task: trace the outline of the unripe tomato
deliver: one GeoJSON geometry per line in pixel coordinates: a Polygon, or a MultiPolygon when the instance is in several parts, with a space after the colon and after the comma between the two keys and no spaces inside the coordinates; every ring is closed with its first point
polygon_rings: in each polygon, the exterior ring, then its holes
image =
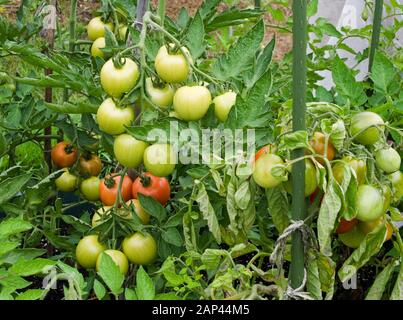
{"type": "MultiPolygon", "coordinates": [[[[158,75],[161,79],[169,83],[177,83],[185,81],[189,75],[190,67],[185,57],[180,50],[176,53],[169,53],[165,44],[159,50],[155,59],[155,68],[158,75]]],[[[182,48],[187,52],[189,58],[190,55],[185,47],[182,48]]],[[[170,48],[173,49],[175,45],[169,44],[170,48]]]]}
{"type": "Polygon", "coordinates": [[[174,171],[177,159],[176,155],[169,144],[155,144],[150,146],[145,149],[143,159],[145,167],[149,172],[156,176],[162,177],[170,175],[174,171]]]}
{"type": "Polygon", "coordinates": [[[98,256],[98,258],[96,262],[96,268],[97,272],[99,272],[101,264],[102,259],[105,254],[111,257],[114,262],[119,268],[121,274],[126,275],[128,271],[129,265],[127,258],[124,253],[118,250],[109,249],[104,251],[98,256]]]}
{"type": "Polygon", "coordinates": [[[214,98],[213,101],[214,106],[215,114],[219,121],[224,122],[228,119],[228,115],[233,105],[235,105],[236,99],[236,93],[231,91],[225,93],[214,98]]]}
{"type": "Polygon", "coordinates": [[[112,206],[104,206],[100,208],[93,214],[93,216],[91,221],[92,227],[93,228],[94,228],[101,223],[105,216],[109,215],[111,211],[112,206]]]}
{"type": "Polygon", "coordinates": [[[63,168],[64,171],[61,176],[58,177],[55,181],[56,186],[58,190],[65,192],[71,192],[75,190],[77,186],[78,182],[78,177],[74,175],[69,172],[68,168],[63,168]]]}
{"type": "Polygon", "coordinates": [[[57,144],[52,148],[51,153],[51,158],[53,162],[57,167],[61,168],[70,167],[76,162],[77,158],[77,150],[71,143],[66,141],[62,141],[57,144]]]}
{"type": "Polygon", "coordinates": [[[170,197],[170,187],[169,183],[167,179],[163,177],[159,177],[155,176],[150,173],[146,172],[141,176],[137,177],[133,184],[132,188],[132,192],[133,198],[138,199],[138,193],[142,194],[145,196],[150,196],[163,205],[167,203],[170,197]]]}
{"type": "Polygon", "coordinates": [[[365,238],[365,234],[360,231],[356,225],[353,229],[346,233],[340,234],[339,235],[339,239],[340,239],[342,243],[351,248],[358,248],[361,243],[364,239],[365,238]]]}
{"type": "Polygon", "coordinates": [[[174,109],[179,117],[184,120],[189,121],[196,121],[201,119],[206,114],[211,103],[211,96],[210,92],[206,87],[202,86],[183,86],[176,91],[173,101],[174,109]]]}
{"type": "MultiPolygon", "coordinates": [[[[150,220],[150,215],[142,208],[138,199],[132,199],[128,201],[127,200],[126,204],[130,209],[135,211],[138,217],[139,217],[143,224],[148,224],[150,220]]],[[[132,215],[130,210],[124,209],[121,210],[125,210],[127,218],[131,218],[132,215]]]]}
{"type": "MultiPolygon", "coordinates": [[[[305,197],[307,197],[311,195],[316,191],[318,186],[317,182],[316,173],[316,169],[314,165],[311,160],[307,159],[305,161],[305,197]]],[[[291,178],[285,182],[284,186],[288,193],[292,194],[292,180],[291,178]]]]}
{"type": "Polygon", "coordinates": [[[372,145],[380,139],[383,129],[384,123],[383,119],[377,114],[372,112],[362,112],[353,116],[351,121],[350,132],[351,136],[353,136],[355,141],[361,144],[366,145],[372,145]]]}
{"type": "Polygon", "coordinates": [[[87,27],[88,38],[92,41],[94,41],[99,38],[105,36],[105,27],[109,28],[112,32],[113,28],[113,24],[109,22],[105,24],[101,19],[101,17],[96,17],[92,19],[91,19],[87,27]]]}
{"type": "MultiPolygon", "coordinates": [[[[334,158],[335,153],[335,149],[332,143],[329,138],[327,148],[327,152],[325,156],[325,145],[326,137],[323,133],[319,132],[315,132],[311,141],[310,142],[311,147],[312,147],[315,152],[315,153],[327,158],[331,162],[334,158]]],[[[324,159],[320,157],[315,158],[319,163],[323,164],[324,163],[324,159]]]]}
{"type": "Polygon", "coordinates": [[[101,49],[106,47],[106,42],[104,37],[100,37],[94,41],[91,47],[91,55],[94,57],[98,57],[103,58],[105,57],[104,53],[99,49],[101,49]]]}
{"type": "Polygon", "coordinates": [[[386,173],[392,173],[399,170],[400,168],[401,162],[401,158],[398,152],[389,146],[388,148],[378,150],[375,155],[376,163],[377,167],[386,173]]]}
{"type": "Polygon", "coordinates": [[[384,200],[380,190],[370,185],[364,185],[359,185],[357,192],[355,202],[357,210],[357,214],[356,218],[361,221],[369,221],[377,219],[383,215],[384,200]]]}
{"type": "Polygon", "coordinates": [[[78,169],[81,175],[86,176],[98,176],[100,173],[102,169],[102,164],[101,160],[97,155],[91,154],[84,154],[84,155],[80,157],[79,162],[78,169]]]}
{"type": "Polygon", "coordinates": [[[120,26],[119,29],[119,35],[120,39],[124,41],[125,39],[126,41],[127,30],[128,32],[128,26],[124,25],[122,26],[120,26]]]}
{"type": "Polygon", "coordinates": [[[155,239],[149,234],[142,234],[137,232],[125,238],[122,243],[122,247],[123,251],[127,257],[132,263],[140,265],[146,265],[151,263],[155,260],[157,253],[157,245],[155,239]]]}
{"type": "Polygon", "coordinates": [[[388,179],[392,182],[393,190],[393,202],[399,202],[403,196],[403,173],[400,171],[396,171],[388,176],[388,179]]]}
{"type": "MultiPolygon", "coordinates": [[[[100,193],[100,199],[105,206],[111,206],[115,204],[118,194],[118,189],[121,176],[118,175],[114,176],[110,175],[101,180],[99,187],[100,193]]],[[[132,197],[131,193],[132,185],[132,180],[126,175],[123,179],[121,191],[121,194],[124,201],[128,201],[132,197]]]]}
{"type": "Polygon", "coordinates": [[[358,220],[354,218],[351,220],[350,221],[342,218],[339,223],[337,228],[336,231],[337,234],[341,234],[349,232],[351,230],[357,225],[358,221],[358,220]]]}
{"type": "Polygon", "coordinates": [[[382,215],[382,216],[374,220],[368,221],[360,221],[357,226],[360,231],[365,234],[371,233],[372,232],[376,232],[382,226],[386,223],[384,215],[382,215]]]}
{"type": "Polygon", "coordinates": [[[127,107],[123,108],[119,108],[110,97],[102,103],[98,109],[97,114],[97,120],[100,129],[104,132],[109,134],[114,135],[120,134],[125,132],[125,126],[129,126],[134,119],[134,112],[133,108],[127,107]]]}
{"type": "Polygon", "coordinates": [[[97,235],[90,235],[82,238],[79,242],[76,248],[76,258],[79,265],[86,269],[93,268],[95,267],[99,254],[106,250],[106,246],[99,242],[97,235]]]}
{"type": "Polygon", "coordinates": [[[284,163],[282,159],[278,156],[274,154],[263,154],[256,162],[253,171],[253,177],[255,182],[260,186],[264,188],[273,188],[281,184],[282,180],[272,175],[271,170],[274,166],[279,165],[283,165],[284,163]]]}
{"type": "Polygon", "coordinates": [[[350,156],[347,156],[342,158],[343,163],[339,162],[338,162],[333,166],[332,170],[335,180],[341,185],[343,181],[344,177],[344,165],[348,165],[352,167],[356,174],[358,184],[360,184],[364,183],[366,174],[367,168],[365,160],[354,158],[350,156]]]}
{"type": "Polygon", "coordinates": [[[126,167],[130,168],[134,168],[138,166],[142,163],[143,159],[144,152],[147,148],[148,144],[140,140],[138,140],[132,136],[128,134],[122,134],[115,138],[114,145],[114,152],[115,156],[119,163],[126,167]]]}
{"type": "Polygon", "coordinates": [[[263,154],[271,153],[275,153],[277,151],[277,147],[273,144],[268,144],[257,151],[255,155],[255,159],[253,160],[257,161],[263,154]]]}
{"type": "Polygon", "coordinates": [[[120,67],[116,67],[114,64],[113,59],[109,59],[103,66],[100,73],[101,84],[106,93],[111,96],[115,98],[120,98],[122,94],[127,92],[134,88],[139,78],[139,70],[137,65],[134,61],[129,58],[124,58],[124,64],[120,67]]]}
{"type": "Polygon", "coordinates": [[[145,86],[147,94],[152,102],[159,107],[165,109],[169,107],[172,104],[175,91],[174,90],[171,85],[167,84],[164,84],[166,85],[160,87],[154,86],[151,78],[147,78],[146,80],[146,84],[145,86]]]}
{"type": "Polygon", "coordinates": [[[99,190],[100,180],[98,177],[92,176],[82,181],[80,186],[80,190],[84,197],[86,199],[90,201],[97,201],[99,198],[99,190]]]}

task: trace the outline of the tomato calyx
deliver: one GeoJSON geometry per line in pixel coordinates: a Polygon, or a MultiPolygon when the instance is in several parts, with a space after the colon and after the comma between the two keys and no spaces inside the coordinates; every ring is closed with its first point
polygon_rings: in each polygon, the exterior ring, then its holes
{"type": "Polygon", "coordinates": [[[140,180],[143,187],[147,187],[150,186],[151,182],[151,178],[148,176],[144,175],[140,175],[140,180]]]}
{"type": "Polygon", "coordinates": [[[65,150],[66,154],[70,154],[74,152],[75,150],[74,146],[72,144],[68,144],[64,147],[64,152],[65,150]]]}
{"type": "Polygon", "coordinates": [[[113,58],[112,59],[114,66],[117,69],[121,69],[125,66],[126,62],[126,58],[123,57],[119,55],[118,55],[113,58]]]}
{"type": "Polygon", "coordinates": [[[116,183],[113,176],[111,176],[106,178],[105,178],[104,182],[105,186],[109,189],[112,189],[115,185],[116,183]]]}

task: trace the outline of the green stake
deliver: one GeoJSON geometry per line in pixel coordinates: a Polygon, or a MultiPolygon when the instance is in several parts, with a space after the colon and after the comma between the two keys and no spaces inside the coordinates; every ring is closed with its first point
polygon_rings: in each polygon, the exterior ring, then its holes
{"type": "Polygon", "coordinates": [[[371,43],[370,49],[369,60],[369,65],[368,69],[370,73],[372,68],[375,53],[379,43],[380,33],[382,22],[383,0],[375,0],[375,5],[373,23],[373,27],[371,43]]]}

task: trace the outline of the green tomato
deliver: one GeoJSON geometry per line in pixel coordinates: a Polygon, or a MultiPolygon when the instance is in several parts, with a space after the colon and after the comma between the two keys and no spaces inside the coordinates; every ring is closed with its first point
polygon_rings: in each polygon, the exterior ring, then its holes
{"type": "Polygon", "coordinates": [[[392,202],[392,193],[390,187],[386,185],[382,185],[382,195],[384,199],[383,204],[383,213],[385,213],[389,210],[391,202],[392,202]]]}
{"type": "Polygon", "coordinates": [[[92,218],[91,221],[92,228],[94,228],[101,223],[102,223],[104,218],[111,213],[111,210],[112,206],[104,206],[100,208],[94,213],[92,218]]]}
{"type": "Polygon", "coordinates": [[[154,238],[149,234],[142,234],[137,232],[132,235],[128,236],[124,239],[122,243],[122,247],[123,251],[127,257],[132,263],[140,265],[146,265],[151,263],[155,260],[157,253],[157,244],[154,238]]]}
{"type": "Polygon", "coordinates": [[[392,173],[399,170],[400,168],[401,162],[401,158],[398,152],[389,146],[388,148],[378,150],[375,155],[376,163],[376,164],[379,168],[380,169],[386,173],[392,173]]]}
{"type": "Polygon", "coordinates": [[[357,226],[360,231],[364,234],[368,234],[369,233],[378,231],[383,224],[384,226],[386,222],[385,219],[384,215],[383,215],[377,219],[370,221],[365,221],[367,222],[360,221],[357,226]]]}
{"type": "Polygon", "coordinates": [[[155,144],[150,146],[145,149],[143,159],[146,170],[150,172],[153,176],[164,177],[170,175],[174,171],[177,159],[176,155],[169,144],[155,144]]]}
{"type": "Polygon", "coordinates": [[[119,37],[123,42],[126,38],[127,32],[128,31],[128,27],[125,25],[121,26],[119,28],[119,37]]]}
{"type": "Polygon", "coordinates": [[[255,182],[260,186],[264,188],[273,188],[277,186],[282,183],[281,179],[272,175],[271,171],[274,166],[279,165],[283,165],[284,163],[282,159],[278,155],[268,153],[261,156],[255,163],[253,171],[253,177],[255,182]]]}
{"type": "MultiPolygon", "coordinates": [[[[307,159],[305,161],[305,197],[307,197],[314,193],[317,188],[318,184],[317,185],[316,170],[315,165],[313,164],[311,160],[307,159]]],[[[285,188],[288,193],[292,194],[292,179],[288,179],[284,184],[285,188]]]]}
{"type": "Polygon", "coordinates": [[[383,130],[384,122],[382,118],[378,114],[371,112],[362,112],[357,114],[352,117],[350,129],[350,133],[354,138],[355,141],[361,144],[366,145],[372,145],[376,142],[380,140],[381,134],[383,130]]]}
{"type": "Polygon", "coordinates": [[[379,189],[376,188],[370,185],[360,185],[357,190],[355,202],[357,211],[357,215],[356,218],[361,221],[369,221],[377,219],[385,212],[383,211],[384,205],[384,199],[379,189]]]}
{"type": "Polygon", "coordinates": [[[106,42],[104,37],[100,37],[94,41],[91,47],[91,55],[94,57],[98,57],[103,58],[105,57],[103,51],[102,53],[101,49],[106,47],[106,42]]]}
{"type": "MultiPolygon", "coordinates": [[[[185,57],[180,50],[176,53],[169,53],[165,44],[159,50],[155,59],[155,68],[158,75],[161,79],[169,83],[177,83],[185,81],[189,75],[190,69],[189,65],[185,57]]],[[[182,48],[187,54],[189,58],[190,55],[185,47],[182,48]]],[[[173,49],[175,45],[169,44],[170,48],[173,49]]]]}
{"type": "Polygon", "coordinates": [[[403,195],[403,173],[400,171],[396,171],[388,176],[388,179],[392,182],[393,190],[393,202],[398,202],[402,199],[403,195]]]}
{"type": "Polygon", "coordinates": [[[122,134],[115,138],[114,145],[114,152],[115,156],[119,163],[126,167],[131,168],[136,168],[142,163],[143,159],[144,152],[147,148],[148,144],[140,140],[138,140],[132,136],[128,134],[122,134]]]}
{"type": "Polygon", "coordinates": [[[86,199],[90,201],[95,201],[99,200],[99,188],[100,180],[98,177],[92,176],[82,181],[80,186],[80,190],[84,197],[86,199]]]}
{"type": "Polygon", "coordinates": [[[58,177],[55,181],[56,186],[58,190],[65,192],[71,192],[75,190],[77,186],[78,182],[78,177],[74,175],[69,172],[68,168],[63,168],[64,171],[61,176],[58,177]]]}
{"type": "Polygon", "coordinates": [[[343,181],[344,177],[344,166],[347,165],[351,166],[354,171],[355,171],[357,178],[357,180],[358,184],[362,184],[365,180],[365,176],[366,174],[367,168],[365,160],[354,158],[350,156],[347,156],[342,158],[342,162],[338,162],[333,166],[332,170],[335,180],[341,185],[343,181]]]}
{"type": "Polygon", "coordinates": [[[111,96],[115,98],[120,98],[122,94],[127,92],[134,88],[139,78],[139,70],[137,65],[134,61],[129,58],[124,58],[124,65],[118,68],[114,64],[113,60],[109,59],[103,66],[100,73],[101,84],[106,93],[111,96]]]}
{"type": "Polygon", "coordinates": [[[202,86],[183,86],[177,90],[174,96],[173,101],[174,109],[179,118],[188,121],[196,121],[201,119],[206,114],[211,103],[211,93],[206,87],[202,86]]]}
{"type": "Polygon", "coordinates": [[[338,236],[342,243],[351,248],[358,248],[361,243],[364,239],[366,235],[362,232],[360,230],[356,225],[352,230],[346,233],[339,234],[338,236]]]}
{"type": "Polygon", "coordinates": [[[109,28],[112,32],[113,28],[113,24],[111,23],[107,23],[105,24],[101,19],[101,17],[96,17],[92,19],[91,19],[87,27],[88,38],[92,41],[94,41],[99,38],[105,36],[105,27],[109,28]]]}
{"type": "Polygon", "coordinates": [[[146,82],[146,91],[152,102],[159,107],[165,109],[169,107],[172,103],[173,101],[173,97],[175,92],[173,88],[168,84],[161,88],[153,86],[152,79],[147,77],[146,82]]]}
{"type": "Polygon", "coordinates": [[[76,258],[79,265],[86,269],[93,268],[96,266],[96,263],[100,253],[106,250],[106,246],[102,244],[98,241],[98,235],[90,235],[82,238],[79,242],[76,248],[76,258]]]}
{"type": "Polygon", "coordinates": [[[236,93],[231,91],[225,93],[214,98],[213,101],[215,108],[215,114],[219,121],[224,122],[228,119],[228,115],[233,105],[235,105],[236,99],[236,93]]]}
{"type": "Polygon", "coordinates": [[[97,114],[97,120],[100,129],[104,132],[109,134],[114,135],[120,134],[125,132],[125,126],[129,126],[134,119],[134,111],[132,107],[119,108],[111,98],[108,98],[102,103],[98,109],[97,114]]]}
{"type": "Polygon", "coordinates": [[[103,252],[103,253],[99,255],[97,260],[96,263],[96,268],[97,272],[99,272],[101,263],[102,260],[104,255],[107,255],[111,257],[114,263],[118,266],[121,273],[121,274],[126,275],[128,271],[129,265],[127,258],[124,253],[118,250],[115,250],[109,249],[104,251],[103,252]]]}

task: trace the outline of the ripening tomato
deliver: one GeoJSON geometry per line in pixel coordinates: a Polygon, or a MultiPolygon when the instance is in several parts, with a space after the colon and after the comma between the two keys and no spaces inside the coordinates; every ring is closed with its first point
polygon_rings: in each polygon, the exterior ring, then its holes
{"type": "Polygon", "coordinates": [[[339,236],[338,236],[342,243],[351,248],[358,248],[361,243],[364,239],[366,235],[360,231],[358,227],[356,225],[353,229],[346,233],[339,234],[339,236]]]}
{"type": "Polygon", "coordinates": [[[53,162],[57,167],[62,168],[71,167],[76,162],[77,158],[77,150],[71,143],[66,141],[62,141],[57,144],[52,148],[51,153],[51,158],[53,162]]]}
{"type": "Polygon", "coordinates": [[[128,168],[135,168],[141,164],[143,160],[143,156],[148,144],[140,140],[138,140],[132,136],[128,134],[121,134],[115,138],[114,145],[113,147],[115,156],[119,163],[128,168]]]}
{"type": "Polygon", "coordinates": [[[111,206],[104,206],[100,208],[93,214],[93,216],[91,222],[92,228],[94,228],[99,224],[105,219],[105,217],[111,213],[111,206]]]}
{"type": "Polygon", "coordinates": [[[157,253],[157,244],[154,238],[149,234],[142,234],[137,232],[125,238],[122,243],[122,247],[123,251],[127,257],[132,263],[140,265],[146,265],[151,263],[155,260],[157,253]]]}
{"type": "MultiPolygon", "coordinates": [[[[317,189],[318,185],[316,175],[316,170],[315,166],[312,162],[311,160],[307,159],[305,161],[305,197],[307,197],[313,194],[317,189]]],[[[292,194],[292,177],[290,177],[290,179],[285,182],[284,186],[288,193],[292,194]]]]}
{"type": "Polygon", "coordinates": [[[86,199],[90,201],[97,201],[99,198],[99,190],[100,180],[98,177],[92,176],[82,181],[80,186],[80,190],[84,197],[86,199]]]}
{"type": "MultiPolygon", "coordinates": [[[[159,50],[155,59],[155,69],[159,77],[163,80],[169,83],[177,83],[182,82],[186,80],[188,76],[190,71],[190,67],[186,59],[181,50],[175,53],[168,52],[167,45],[163,45],[159,50]]],[[[188,51],[184,46],[182,48],[190,59],[190,55],[188,51]]],[[[171,51],[175,47],[173,44],[169,44],[171,51]]]]}
{"type": "Polygon", "coordinates": [[[263,154],[271,153],[275,153],[277,151],[277,147],[273,144],[268,144],[257,151],[255,155],[255,159],[253,160],[257,161],[263,154]]]}
{"type": "Polygon", "coordinates": [[[229,91],[214,98],[213,101],[215,114],[219,121],[224,122],[227,120],[229,112],[230,112],[231,108],[235,105],[236,99],[236,93],[231,91],[229,91]]]}
{"type": "Polygon", "coordinates": [[[341,218],[336,230],[337,235],[338,234],[341,234],[349,232],[351,230],[357,225],[358,221],[357,219],[353,218],[352,220],[348,220],[341,218]]]}
{"type": "MultiPolygon", "coordinates": [[[[326,137],[323,133],[319,132],[315,132],[311,141],[310,142],[311,147],[312,147],[316,154],[320,155],[327,158],[331,162],[334,158],[335,153],[335,149],[330,139],[328,141],[327,149],[327,153],[325,154],[326,141],[326,137]]],[[[325,160],[321,157],[317,157],[316,159],[319,163],[323,164],[325,160]]]]}
{"type": "Polygon", "coordinates": [[[106,246],[99,242],[97,235],[90,235],[82,238],[79,242],[76,248],[76,258],[79,265],[86,269],[93,268],[95,267],[99,255],[105,250],[106,250],[106,246]]]}
{"type": "Polygon", "coordinates": [[[283,165],[284,163],[282,159],[278,156],[274,154],[264,154],[256,161],[254,166],[253,173],[253,177],[255,182],[260,186],[264,188],[273,188],[279,185],[282,181],[280,178],[273,176],[271,171],[274,166],[279,165],[283,165]]]}
{"type": "MultiPolygon", "coordinates": [[[[121,177],[119,174],[114,176],[110,175],[101,180],[99,187],[100,195],[100,199],[105,206],[111,206],[115,204],[118,194],[118,190],[119,184],[121,177]]],[[[128,201],[132,197],[131,193],[132,185],[132,181],[129,176],[125,175],[123,179],[121,191],[121,194],[124,201],[128,201]]]]}
{"type": "Polygon", "coordinates": [[[378,150],[375,155],[376,163],[377,167],[386,173],[392,173],[398,171],[400,168],[401,162],[401,158],[398,152],[389,146],[388,148],[378,150]]]}
{"type": "Polygon", "coordinates": [[[96,155],[87,153],[87,154],[82,155],[79,160],[79,162],[78,169],[81,175],[86,176],[98,176],[100,173],[102,169],[102,163],[100,158],[96,155]]]}
{"type": "Polygon", "coordinates": [[[150,146],[145,149],[143,159],[145,168],[152,174],[156,176],[162,177],[170,175],[174,171],[177,159],[176,155],[169,144],[155,144],[150,146]]]}
{"type": "Polygon", "coordinates": [[[102,260],[105,254],[111,257],[114,262],[119,268],[121,274],[126,275],[128,271],[129,265],[126,255],[122,252],[118,250],[109,249],[104,251],[98,256],[98,258],[96,262],[96,268],[97,272],[99,272],[102,260]]]}
{"type": "Polygon", "coordinates": [[[105,36],[105,27],[109,28],[112,32],[113,28],[113,24],[111,22],[107,23],[104,23],[101,18],[102,17],[96,17],[92,19],[91,19],[87,27],[88,38],[92,41],[94,41],[99,38],[105,36]]]}
{"type": "Polygon", "coordinates": [[[167,84],[166,84],[159,86],[154,85],[151,78],[147,78],[146,80],[145,87],[147,94],[152,102],[159,107],[165,109],[169,107],[172,104],[175,91],[174,90],[171,85],[167,84]]]}
{"type": "Polygon", "coordinates": [[[182,119],[186,121],[195,121],[199,120],[204,117],[208,110],[211,103],[211,93],[206,87],[202,86],[183,86],[177,90],[174,96],[173,101],[174,109],[178,116],[182,119]]]}
{"type": "Polygon", "coordinates": [[[100,37],[94,41],[91,47],[91,55],[94,57],[106,58],[104,53],[101,49],[105,48],[106,46],[106,42],[104,37],[100,37]]]}
{"type": "Polygon", "coordinates": [[[369,221],[377,219],[384,213],[383,211],[384,203],[384,199],[380,190],[373,186],[364,184],[359,186],[356,194],[355,205],[356,203],[357,214],[356,218],[361,221],[369,221]]]}
{"type": "Polygon", "coordinates": [[[102,87],[106,92],[109,95],[115,98],[120,98],[122,94],[127,92],[134,88],[139,78],[139,69],[137,65],[134,61],[129,58],[124,58],[124,64],[121,66],[115,66],[113,59],[109,59],[103,66],[100,73],[100,78],[102,87]]]}
{"type": "Polygon", "coordinates": [[[155,176],[147,172],[142,175],[136,178],[133,184],[132,189],[133,198],[138,199],[138,193],[142,194],[145,196],[150,196],[163,205],[167,203],[170,197],[170,187],[169,183],[167,179],[163,177],[159,177],[155,176]]]}
{"type": "Polygon", "coordinates": [[[362,112],[353,116],[351,121],[350,132],[351,135],[354,139],[357,142],[364,145],[372,145],[376,142],[381,138],[381,133],[384,129],[383,130],[384,123],[383,119],[377,114],[372,112],[362,112]]]}
{"type": "Polygon", "coordinates": [[[393,202],[398,202],[402,199],[403,195],[403,173],[400,171],[396,171],[388,176],[388,179],[392,182],[393,190],[393,202]]]}
{"type": "Polygon", "coordinates": [[[58,190],[65,192],[71,192],[75,190],[77,186],[78,182],[78,177],[73,174],[69,172],[68,168],[63,168],[64,172],[55,181],[56,186],[58,190]]]}
{"type": "Polygon", "coordinates": [[[111,98],[108,98],[102,103],[98,109],[97,114],[97,121],[101,130],[106,133],[113,135],[117,135],[125,132],[125,126],[129,126],[134,119],[134,112],[133,108],[129,107],[119,108],[111,98]]]}
{"type": "Polygon", "coordinates": [[[360,184],[364,183],[366,174],[367,168],[365,160],[360,159],[351,157],[352,156],[346,156],[342,158],[342,162],[338,162],[333,166],[332,170],[335,180],[341,185],[343,181],[344,177],[344,165],[348,165],[352,167],[356,174],[358,184],[360,184]]]}
{"type": "MultiPolygon", "coordinates": [[[[134,211],[140,219],[141,220],[143,224],[148,224],[150,220],[150,215],[142,208],[138,199],[132,199],[126,202],[126,204],[130,210],[123,208],[120,210],[124,210],[126,214],[125,217],[131,218],[132,214],[132,211],[134,211]]],[[[119,215],[123,215],[123,212],[122,214],[119,215]]]]}
{"type": "Polygon", "coordinates": [[[385,222],[385,218],[383,214],[382,216],[374,220],[368,221],[360,221],[357,226],[362,233],[367,234],[373,232],[375,232],[379,230],[381,226],[385,225],[386,221],[385,222]]]}

